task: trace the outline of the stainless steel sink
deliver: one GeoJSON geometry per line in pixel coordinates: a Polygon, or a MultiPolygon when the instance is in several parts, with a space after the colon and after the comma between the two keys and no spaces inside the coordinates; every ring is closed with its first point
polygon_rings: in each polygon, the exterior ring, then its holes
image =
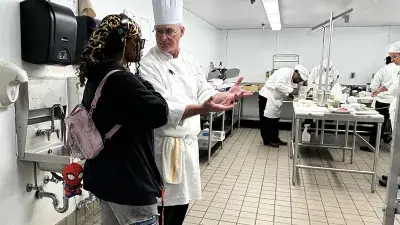
{"type": "MultiPolygon", "coordinates": [[[[69,151],[61,144],[56,145],[50,145],[36,149],[30,152],[26,152],[24,160],[27,161],[32,161],[37,162],[38,168],[43,171],[56,172],[61,173],[64,167],[69,164],[73,162],[73,158],[71,156],[69,151]]],[[[76,161],[83,166],[85,160],[76,161]]]]}

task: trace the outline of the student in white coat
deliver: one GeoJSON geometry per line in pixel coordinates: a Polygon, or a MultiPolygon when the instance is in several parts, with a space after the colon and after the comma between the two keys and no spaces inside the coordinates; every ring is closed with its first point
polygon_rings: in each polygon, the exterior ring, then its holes
{"type": "MultiPolygon", "coordinates": [[[[234,106],[234,101],[243,96],[251,95],[251,93],[243,90],[239,87],[242,77],[235,84],[227,93],[218,92],[207,82],[206,77],[198,61],[191,55],[179,49],[179,42],[185,32],[185,28],[182,24],[183,0],[153,0],[153,8],[155,23],[155,31],[157,46],[153,47],[141,62],[141,70],[143,78],[149,81],[154,87],[167,101],[169,109],[168,124],[155,130],[155,155],[157,165],[162,174],[165,187],[164,220],[164,225],[182,225],[184,220],[190,201],[201,199],[201,187],[199,161],[199,151],[197,137],[201,130],[199,114],[211,112],[224,111],[230,109],[234,106]]],[[[159,207],[160,213],[163,208],[159,207]]]]}
{"type": "Polygon", "coordinates": [[[287,145],[287,143],[279,139],[279,122],[282,103],[283,98],[293,92],[293,84],[302,82],[308,80],[309,72],[303,65],[296,65],[294,69],[290,68],[281,68],[276,71],[269,77],[264,86],[259,93],[259,106],[260,126],[260,130],[264,145],[276,148],[280,145],[287,145]]]}
{"type": "MultiPolygon", "coordinates": [[[[394,66],[396,64],[392,63],[392,59],[389,55],[386,59],[386,65],[379,69],[375,74],[371,82],[370,87],[373,92],[392,79],[392,75],[389,71],[387,67],[394,66]]],[[[382,115],[384,116],[384,125],[389,124],[389,110],[390,102],[392,101],[393,97],[386,91],[377,96],[375,106],[376,110],[382,115]]],[[[374,124],[369,139],[369,144],[375,147],[376,142],[376,138],[377,124],[374,124]]],[[[391,135],[383,135],[386,128],[385,125],[382,129],[382,133],[381,137],[385,142],[389,143],[391,139],[391,135]]],[[[359,150],[371,152],[370,148],[366,146],[361,146],[359,150]]]]}
{"type": "MultiPolygon", "coordinates": [[[[319,75],[321,70],[321,66],[317,65],[311,70],[308,82],[308,89],[312,88],[316,90],[318,89],[319,81],[319,75]]],[[[339,72],[333,67],[333,63],[330,59],[329,65],[328,80],[329,89],[331,89],[339,80],[339,72]]],[[[326,58],[323,62],[322,80],[321,84],[325,84],[326,76],[326,70],[328,61],[326,58]]]]}
{"type": "MultiPolygon", "coordinates": [[[[394,131],[397,118],[396,119],[396,114],[398,103],[399,86],[400,66],[400,41],[397,41],[390,46],[389,51],[389,55],[392,59],[393,64],[388,65],[395,65],[386,67],[388,73],[392,75],[392,79],[376,90],[372,92],[372,96],[377,96],[379,93],[388,91],[387,92],[394,97],[390,103],[389,111],[392,128],[394,131]]],[[[381,186],[386,186],[387,180],[387,176],[382,176],[379,182],[381,186]]]]}

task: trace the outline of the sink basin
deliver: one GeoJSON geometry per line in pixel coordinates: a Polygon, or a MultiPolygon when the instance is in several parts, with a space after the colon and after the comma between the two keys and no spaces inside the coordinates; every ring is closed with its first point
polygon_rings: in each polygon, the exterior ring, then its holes
{"type": "Polygon", "coordinates": [[[54,172],[61,173],[65,166],[73,162],[75,162],[83,166],[85,161],[81,160],[77,161],[72,158],[69,151],[65,148],[63,144],[58,144],[56,145],[49,145],[33,151],[27,152],[25,154],[24,161],[30,161],[37,162],[39,169],[43,171],[54,172]]]}

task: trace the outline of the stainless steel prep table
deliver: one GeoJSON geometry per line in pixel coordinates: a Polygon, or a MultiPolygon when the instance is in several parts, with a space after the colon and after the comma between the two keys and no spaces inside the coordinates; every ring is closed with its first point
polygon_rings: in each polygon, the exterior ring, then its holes
{"type": "Polygon", "coordinates": [[[289,143],[289,154],[293,161],[293,167],[292,182],[295,186],[297,175],[297,169],[308,169],[353,173],[367,174],[372,175],[371,191],[375,193],[376,187],[376,181],[380,146],[380,142],[377,141],[376,146],[372,146],[362,137],[357,132],[357,122],[363,122],[378,123],[377,134],[377,140],[380,140],[382,124],[384,120],[383,116],[379,114],[373,115],[365,115],[343,114],[332,113],[326,108],[325,112],[315,112],[305,111],[298,102],[293,102],[293,110],[294,110],[291,136],[291,140],[289,143]],[[353,159],[355,148],[355,137],[359,137],[364,142],[374,151],[374,162],[372,171],[364,171],[334,168],[303,165],[299,164],[299,146],[303,146],[324,147],[334,149],[343,149],[343,162],[345,162],[345,150],[351,150],[350,163],[353,163],[353,159]],[[326,120],[337,121],[346,121],[345,140],[343,146],[324,144],[324,138],[325,134],[324,129],[326,120]],[[313,142],[305,143],[300,143],[301,137],[300,138],[301,126],[301,121],[307,119],[318,120],[322,120],[321,135],[320,133],[318,143],[313,142]],[[348,146],[349,127],[350,123],[353,123],[353,140],[352,147],[348,146]]]}

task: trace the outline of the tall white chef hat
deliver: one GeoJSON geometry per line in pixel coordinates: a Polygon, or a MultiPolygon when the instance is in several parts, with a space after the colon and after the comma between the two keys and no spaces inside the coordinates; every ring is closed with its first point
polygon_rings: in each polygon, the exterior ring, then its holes
{"type": "MultiPolygon", "coordinates": [[[[327,66],[328,60],[326,59],[324,59],[323,64],[323,68],[326,68],[327,66]]],[[[333,64],[332,60],[329,60],[329,68],[332,68],[333,64]]]]}
{"type": "Polygon", "coordinates": [[[183,11],[183,0],[152,0],[155,25],[163,25],[180,24],[182,23],[183,11]]]}
{"type": "Polygon", "coordinates": [[[389,48],[388,52],[391,53],[400,53],[400,41],[396,41],[398,42],[393,43],[389,48]]]}
{"type": "Polygon", "coordinates": [[[305,67],[303,65],[297,64],[299,65],[296,65],[294,69],[298,71],[300,75],[301,78],[305,81],[307,81],[309,76],[309,70],[305,67]]]}

